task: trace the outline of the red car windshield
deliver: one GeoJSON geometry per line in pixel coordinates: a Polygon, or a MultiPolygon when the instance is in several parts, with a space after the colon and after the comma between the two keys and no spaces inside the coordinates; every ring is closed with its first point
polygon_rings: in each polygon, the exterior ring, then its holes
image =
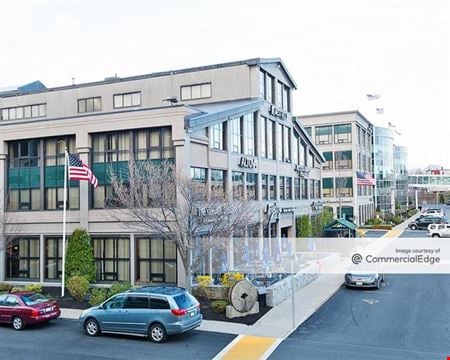
{"type": "Polygon", "coordinates": [[[29,306],[49,301],[49,299],[41,294],[36,293],[34,294],[26,295],[22,295],[21,298],[24,303],[29,306]]]}

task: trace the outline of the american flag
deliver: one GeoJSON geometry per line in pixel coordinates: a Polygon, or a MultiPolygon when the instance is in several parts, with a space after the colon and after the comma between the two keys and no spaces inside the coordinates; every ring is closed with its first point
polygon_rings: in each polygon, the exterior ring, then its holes
{"type": "Polygon", "coordinates": [[[371,100],[375,100],[380,99],[380,95],[376,94],[368,94],[366,95],[368,100],[370,101],[371,100]]]}
{"type": "Polygon", "coordinates": [[[98,180],[88,166],[82,162],[77,155],[72,154],[68,154],[69,164],[68,163],[69,176],[69,180],[85,180],[89,181],[95,188],[98,186],[98,180]]]}
{"type": "Polygon", "coordinates": [[[376,185],[376,181],[375,180],[371,175],[360,171],[356,171],[357,179],[357,185],[365,185],[374,186],[376,185]]]}

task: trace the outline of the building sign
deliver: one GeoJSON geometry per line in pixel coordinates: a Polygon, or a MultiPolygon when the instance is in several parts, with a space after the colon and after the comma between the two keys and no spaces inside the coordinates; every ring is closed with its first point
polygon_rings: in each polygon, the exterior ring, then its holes
{"type": "Polygon", "coordinates": [[[269,109],[269,114],[270,114],[278,118],[283,120],[287,120],[287,113],[279,109],[274,105],[271,105],[269,109]]]}
{"type": "Polygon", "coordinates": [[[311,203],[311,209],[314,211],[321,211],[323,207],[323,203],[319,201],[315,201],[311,203]]]}
{"type": "Polygon", "coordinates": [[[253,169],[257,167],[256,163],[256,159],[247,157],[241,157],[238,166],[244,168],[248,168],[253,169]]]}
{"type": "Polygon", "coordinates": [[[281,213],[292,213],[296,210],[295,209],[294,207],[284,207],[282,208],[281,209],[281,213]]]}
{"type": "Polygon", "coordinates": [[[296,164],[294,169],[300,177],[305,178],[306,178],[310,170],[309,168],[303,165],[296,164]]]}

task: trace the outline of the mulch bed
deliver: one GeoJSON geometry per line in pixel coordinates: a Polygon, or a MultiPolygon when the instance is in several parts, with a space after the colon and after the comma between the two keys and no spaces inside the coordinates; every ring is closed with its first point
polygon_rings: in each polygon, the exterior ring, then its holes
{"type": "Polygon", "coordinates": [[[80,302],[77,301],[71,297],[67,289],[65,290],[65,294],[64,298],[61,298],[61,289],[57,287],[43,287],[42,293],[49,295],[53,298],[57,299],[59,304],[60,308],[65,308],[78,309],[83,310],[91,307],[87,300],[80,302]]]}
{"type": "Polygon", "coordinates": [[[252,325],[268,312],[272,308],[267,306],[264,307],[260,306],[260,312],[256,314],[248,315],[244,317],[238,317],[230,319],[226,317],[225,313],[218,313],[214,312],[210,306],[210,300],[203,298],[197,298],[201,305],[201,312],[203,316],[203,319],[208,320],[212,320],[228,322],[243,324],[248,325],[252,325]]]}

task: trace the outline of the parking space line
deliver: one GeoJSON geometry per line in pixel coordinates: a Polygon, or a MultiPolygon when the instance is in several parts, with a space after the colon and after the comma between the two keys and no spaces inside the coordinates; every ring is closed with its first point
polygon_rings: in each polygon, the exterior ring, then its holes
{"type": "Polygon", "coordinates": [[[257,360],[265,358],[270,354],[269,350],[274,348],[281,339],[270,337],[249,336],[245,335],[240,335],[235,339],[214,358],[217,360],[221,359],[226,360],[257,360]]]}

